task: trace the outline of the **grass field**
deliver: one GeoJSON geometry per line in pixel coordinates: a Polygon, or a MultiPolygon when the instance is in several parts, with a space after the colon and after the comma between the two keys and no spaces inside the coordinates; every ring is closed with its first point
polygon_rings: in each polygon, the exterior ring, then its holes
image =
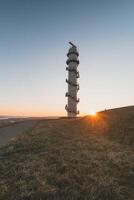
{"type": "Polygon", "coordinates": [[[73,119],[43,120],[39,122],[32,129],[18,137],[16,140],[9,144],[0,148],[0,200],[82,200],[134,200],[134,106],[123,108],[110,110],[98,113],[97,117],[92,117],[88,116],[83,118],[73,119]]]}

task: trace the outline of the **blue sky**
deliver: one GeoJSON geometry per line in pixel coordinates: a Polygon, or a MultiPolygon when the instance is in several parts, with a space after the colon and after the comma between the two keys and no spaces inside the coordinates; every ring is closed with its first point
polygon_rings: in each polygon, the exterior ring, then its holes
{"type": "Polygon", "coordinates": [[[110,108],[130,105],[134,105],[134,94],[133,90],[134,80],[134,14],[134,0],[128,0],[62,0],[0,0],[0,114],[44,116],[47,115],[66,115],[64,108],[67,100],[64,95],[67,90],[67,85],[64,81],[68,74],[65,70],[66,66],[66,54],[69,48],[68,41],[74,42],[78,47],[80,54],[80,66],[79,64],[80,77],[79,81],[80,85],[80,90],[78,94],[80,98],[79,109],[82,115],[87,114],[95,110],[101,110],[110,108]]]}

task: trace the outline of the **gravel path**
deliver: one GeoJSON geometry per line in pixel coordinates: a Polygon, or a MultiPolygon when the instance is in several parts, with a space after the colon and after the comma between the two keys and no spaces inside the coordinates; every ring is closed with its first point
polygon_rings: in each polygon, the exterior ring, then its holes
{"type": "Polygon", "coordinates": [[[33,126],[34,126],[37,121],[33,120],[29,121],[26,121],[14,124],[9,126],[3,127],[0,128],[0,145],[6,144],[8,142],[19,134],[23,133],[25,131],[33,126]]]}

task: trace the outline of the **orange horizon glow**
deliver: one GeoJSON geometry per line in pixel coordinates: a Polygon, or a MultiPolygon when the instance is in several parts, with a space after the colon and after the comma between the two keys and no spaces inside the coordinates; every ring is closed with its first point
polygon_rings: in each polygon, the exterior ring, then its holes
{"type": "Polygon", "coordinates": [[[46,109],[48,110],[43,109],[45,110],[37,109],[38,108],[34,109],[30,108],[26,109],[22,108],[9,107],[3,108],[5,107],[0,107],[0,115],[3,116],[11,116],[26,117],[41,117],[56,116],[63,116],[66,114],[62,112],[54,112],[50,109],[51,110],[46,109]]]}
{"type": "MultiPolygon", "coordinates": [[[[0,115],[3,116],[8,116],[25,117],[55,117],[60,116],[58,117],[65,116],[67,115],[66,111],[63,110],[65,109],[58,109],[60,108],[55,109],[52,107],[47,107],[49,108],[43,107],[45,108],[40,107],[40,105],[37,106],[37,105],[33,107],[33,105],[31,106],[25,106],[25,107],[21,105],[16,106],[2,105],[0,107],[0,115]]],[[[84,116],[89,114],[89,112],[85,113],[87,112],[82,113],[82,111],[79,116],[84,116]]]]}
{"type": "MultiPolygon", "coordinates": [[[[51,109],[50,110],[46,109],[45,111],[45,109],[43,110],[39,109],[35,108],[37,109],[28,108],[28,109],[12,107],[8,107],[4,108],[5,107],[0,107],[0,116],[10,116],[25,117],[46,117],[65,116],[67,115],[65,111],[62,111],[62,110],[58,112],[51,109]]],[[[78,116],[84,116],[90,113],[88,112],[86,113],[82,113],[78,116]]],[[[94,117],[96,113],[91,113],[92,117],[94,114],[94,117]]]]}

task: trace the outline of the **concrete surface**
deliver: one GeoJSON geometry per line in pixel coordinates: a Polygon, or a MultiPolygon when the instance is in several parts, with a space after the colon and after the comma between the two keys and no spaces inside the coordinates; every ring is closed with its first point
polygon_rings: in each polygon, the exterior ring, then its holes
{"type": "Polygon", "coordinates": [[[8,142],[12,139],[16,137],[18,135],[22,133],[30,128],[31,128],[35,125],[37,121],[36,120],[32,120],[28,121],[29,120],[21,122],[8,126],[5,127],[1,127],[0,130],[0,145],[6,144],[8,142]]]}

